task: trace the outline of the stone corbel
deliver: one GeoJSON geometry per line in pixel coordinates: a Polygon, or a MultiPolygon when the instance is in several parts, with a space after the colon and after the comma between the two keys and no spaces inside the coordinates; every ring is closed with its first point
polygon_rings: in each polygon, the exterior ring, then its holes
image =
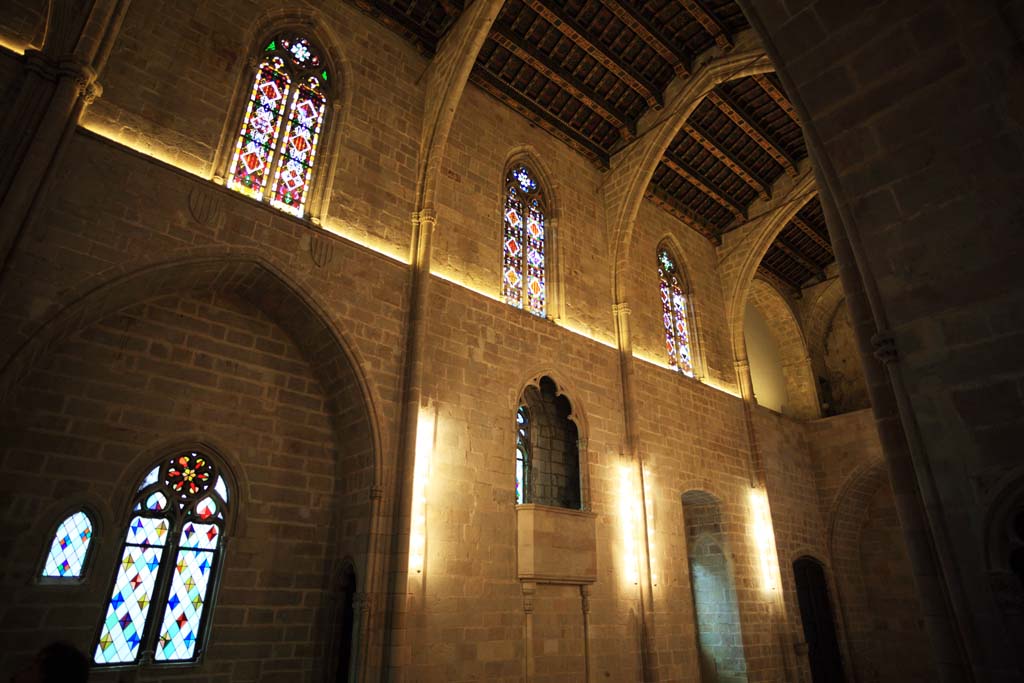
{"type": "Polygon", "coordinates": [[[871,343],[874,349],[873,355],[885,365],[892,364],[898,362],[899,356],[895,338],[892,332],[888,330],[880,330],[871,337],[871,343]]]}

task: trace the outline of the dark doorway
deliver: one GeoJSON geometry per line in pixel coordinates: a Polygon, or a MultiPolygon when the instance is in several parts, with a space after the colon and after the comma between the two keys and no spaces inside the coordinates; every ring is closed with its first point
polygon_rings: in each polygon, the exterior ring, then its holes
{"type": "Polygon", "coordinates": [[[351,567],[347,566],[344,571],[341,584],[341,597],[339,615],[338,639],[336,645],[338,649],[338,665],[335,679],[337,683],[348,683],[352,664],[352,651],[354,631],[354,601],[356,589],[356,577],[351,567]]]}
{"type": "Polygon", "coordinates": [[[815,558],[803,557],[796,560],[793,566],[804,635],[808,646],[808,655],[813,683],[843,683],[845,679],[826,578],[822,565],[815,558]]]}

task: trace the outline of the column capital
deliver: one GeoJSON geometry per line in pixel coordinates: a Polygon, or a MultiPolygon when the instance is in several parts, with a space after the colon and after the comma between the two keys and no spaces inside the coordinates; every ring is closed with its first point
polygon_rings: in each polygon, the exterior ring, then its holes
{"type": "Polygon", "coordinates": [[[413,222],[422,225],[426,225],[433,228],[437,220],[436,212],[432,209],[426,208],[412,213],[411,216],[413,222]]]}
{"type": "Polygon", "coordinates": [[[620,303],[613,304],[612,308],[614,314],[619,315],[623,315],[628,316],[631,314],[631,310],[630,306],[628,302],[622,302],[620,303]]]}

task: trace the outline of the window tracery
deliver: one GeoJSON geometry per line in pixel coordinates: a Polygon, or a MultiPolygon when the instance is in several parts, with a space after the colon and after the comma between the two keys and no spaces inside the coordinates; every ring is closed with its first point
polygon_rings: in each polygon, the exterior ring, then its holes
{"type": "Polygon", "coordinates": [[[210,615],[210,589],[221,561],[223,531],[228,504],[228,487],[215,462],[206,455],[194,451],[176,454],[153,467],[137,489],[111,592],[94,651],[94,661],[101,665],[134,663],[142,652],[151,652],[157,662],[177,662],[195,659],[210,615]]]}
{"type": "Polygon", "coordinates": [[[690,377],[694,376],[693,362],[691,350],[688,303],[683,288],[683,281],[675,259],[665,245],[658,248],[658,268],[666,349],[671,367],[690,377]]]}
{"type": "Polygon", "coordinates": [[[505,179],[503,283],[502,287],[503,297],[508,304],[524,309],[540,317],[546,317],[547,287],[545,267],[545,207],[543,191],[536,179],[525,164],[515,164],[508,172],[505,179]]]}
{"type": "Polygon", "coordinates": [[[317,49],[304,37],[281,35],[264,46],[262,61],[257,68],[249,100],[241,125],[228,173],[227,187],[259,201],[266,199],[274,207],[301,218],[305,214],[327,102],[326,88],[329,75],[317,49]]]}

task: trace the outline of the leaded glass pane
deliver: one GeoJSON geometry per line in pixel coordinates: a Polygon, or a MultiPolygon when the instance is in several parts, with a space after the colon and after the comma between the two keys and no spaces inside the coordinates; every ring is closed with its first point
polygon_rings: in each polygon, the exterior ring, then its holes
{"type": "Polygon", "coordinates": [[[262,200],[264,188],[268,182],[284,111],[292,81],[284,69],[284,61],[278,57],[272,57],[258,67],[246,113],[244,117],[235,152],[228,175],[227,187],[241,192],[257,200],[262,200]]]}
{"type": "Polygon", "coordinates": [[[281,158],[275,179],[275,188],[271,203],[275,207],[299,217],[303,216],[308,187],[312,171],[326,103],[317,79],[311,77],[297,88],[289,114],[289,119],[285,134],[281,158]]]}
{"type": "Polygon", "coordinates": [[[116,578],[94,655],[94,662],[101,664],[123,663],[135,661],[138,656],[139,647],[145,632],[146,619],[154,593],[154,589],[169,526],[167,519],[140,517],[136,516],[130,524],[116,578]]]}
{"type": "Polygon", "coordinates": [[[674,260],[667,249],[661,248],[658,253],[658,261],[660,288],[667,353],[670,365],[688,376],[693,376],[693,371],[689,340],[686,299],[680,284],[679,274],[674,260]]]}
{"type": "Polygon", "coordinates": [[[57,528],[42,573],[42,577],[71,578],[80,578],[83,566],[93,534],[93,525],[88,515],[80,511],[64,519],[57,528]]]}
{"type": "Polygon", "coordinates": [[[172,576],[168,601],[166,605],[155,657],[159,661],[167,661],[191,659],[194,654],[211,575],[216,557],[214,552],[219,538],[218,525],[187,522],[182,531],[177,559],[172,576]]]}
{"type": "Polygon", "coordinates": [[[517,504],[523,504],[528,502],[529,472],[529,416],[525,406],[520,406],[517,412],[517,437],[516,460],[516,496],[517,504]]]}
{"type": "Polygon", "coordinates": [[[518,165],[509,171],[506,181],[506,197],[504,213],[502,294],[508,304],[525,309],[536,315],[544,317],[546,309],[545,241],[545,220],[542,195],[538,184],[525,165],[518,165]]]}

